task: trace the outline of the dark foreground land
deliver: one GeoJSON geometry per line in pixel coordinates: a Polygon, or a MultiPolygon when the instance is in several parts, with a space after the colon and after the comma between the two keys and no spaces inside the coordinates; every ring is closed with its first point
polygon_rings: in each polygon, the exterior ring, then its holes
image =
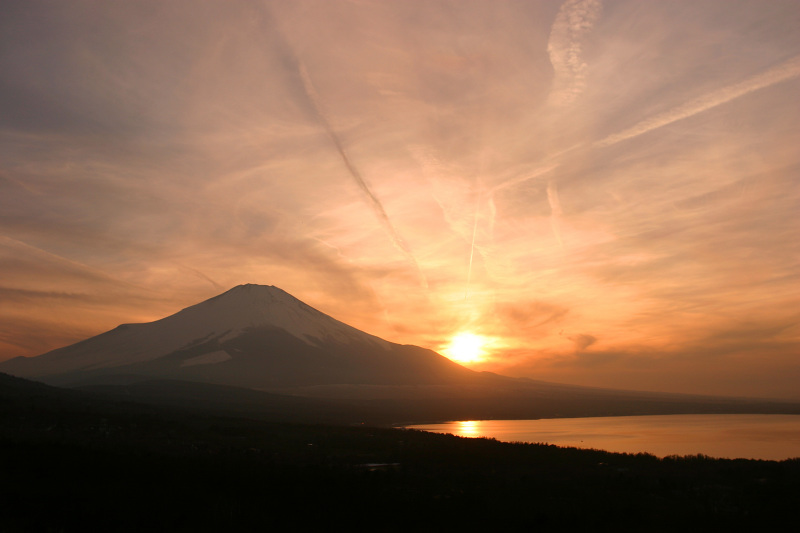
{"type": "Polygon", "coordinates": [[[800,497],[800,461],[719,460],[701,456],[661,459],[645,454],[631,455],[530,444],[515,444],[385,428],[287,424],[175,411],[124,403],[0,378],[0,531],[80,532],[85,531],[262,531],[273,530],[424,531],[669,531],[794,530],[800,497]]]}

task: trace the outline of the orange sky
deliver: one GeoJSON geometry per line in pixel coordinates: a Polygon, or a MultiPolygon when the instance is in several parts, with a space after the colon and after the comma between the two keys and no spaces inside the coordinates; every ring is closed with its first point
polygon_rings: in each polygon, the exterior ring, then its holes
{"type": "Polygon", "coordinates": [[[236,1],[43,2],[6,1],[0,32],[0,359],[41,353],[129,322],[155,320],[242,283],[274,284],[333,317],[392,341],[443,350],[458,332],[471,332],[491,340],[477,369],[583,385],[683,392],[800,398],[800,122],[800,5],[795,1],[381,1],[377,0],[276,2],[236,1]]]}

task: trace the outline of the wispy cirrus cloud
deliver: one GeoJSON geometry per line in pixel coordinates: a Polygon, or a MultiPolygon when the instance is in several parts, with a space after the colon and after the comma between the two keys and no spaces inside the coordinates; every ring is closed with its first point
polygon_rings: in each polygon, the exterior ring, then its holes
{"type": "Polygon", "coordinates": [[[558,108],[571,106],[586,88],[586,72],[588,67],[583,56],[584,39],[591,32],[602,11],[602,2],[598,0],[567,0],[561,7],[551,28],[547,48],[554,71],[553,83],[548,100],[549,104],[558,108]]]}

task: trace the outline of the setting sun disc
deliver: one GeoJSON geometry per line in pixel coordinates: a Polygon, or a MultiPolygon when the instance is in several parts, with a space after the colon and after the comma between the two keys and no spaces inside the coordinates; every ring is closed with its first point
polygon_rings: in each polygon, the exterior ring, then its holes
{"type": "Polygon", "coordinates": [[[488,343],[488,338],[468,332],[461,332],[454,336],[447,347],[443,351],[446,356],[452,360],[459,363],[474,363],[483,359],[486,355],[484,348],[488,343]]]}

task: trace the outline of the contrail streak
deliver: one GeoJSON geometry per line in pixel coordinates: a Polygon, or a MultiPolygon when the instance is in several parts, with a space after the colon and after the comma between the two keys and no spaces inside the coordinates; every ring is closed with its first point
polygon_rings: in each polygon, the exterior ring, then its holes
{"type": "Polygon", "coordinates": [[[277,38],[277,45],[282,54],[295,68],[300,78],[303,93],[312,112],[328,135],[346,168],[382,225],[389,235],[394,246],[405,255],[414,266],[420,278],[421,285],[428,289],[428,283],[416,259],[391,222],[382,204],[372,191],[350,158],[326,113],[320,97],[303,62],[286,36],[279,19],[272,14],[270,5],[266,2],[262,4],[264,10],[264,14],[274,33],[277,38]]]}
{"type": "Polygon", "coordinates": [[[465,292],[464,299],[466,300],[469,293],[469,289],[471,280],[471,275],[473,264],[474,253],[475,249],[475,245],[478,223],[478,202],[476,202],[476,209],[474,219],[470,254],[468,268],[466,287],[465,292]]]}
{"type": "Polygon", "coordinates": [[[559,225],[559,221],[562,214],[563,213],[558,195],[556,183],[554,180],[549,180],[547,188],[547,196],[551,211],[551,215],[550,219],[552,228],[555,236],[561,248],[565,247],[564,246],[559,225]]]}
{"type": "Polygon", "coordinates": [[[395,229],[383,206],[365,181],[347,153],[339,137],[335,131],[323,108],[322,103],[303,62],[296,58],[296,62],[306,96],[311,104],[317,118],[327,133],[349,173],[365,197],[373,211],[388,233],[393,243],[413,264],[420,276],[423,285],[427,287],[427,282],[416,260],[408,246],[395,229]]]}
{"type": "Polygon", "coordinates": [[[136,285],[113,277],[105,272],[101,270],[48,251],[19,240],[4,235],[0,235],[0,245],[6,246],[23,250],[70,267],[84,274],[93,276],[95,279],[107,282],[111,282],[125,287],[140,288],[136,285]]]}
{"type": "Polygon", "coordinates": [[[609,136],[595,143],[596,147],[606,147],[638,136],[680,120],[690,117],[733,100],[750,93],[800,76],[800,56],[796,56],[779,65],[739,83],[718,90],[690,101],[678,107],[645,120],[621,132],[609,136]]]}
{"type": "Polygon", "coordinates": [[[544,164],[530,172],[498,184],[493,187],[488,191],[488,195],[492,197],[499,191],[517,185],[546,174],[551,171],[559,167],[561,163],[553,162],[548,164],[547,162],[557,158],[564,152],[548,157],[544,164]]]}
{"type": "Polygon", "coordinates": [[[198,277],[208,282],[216,289],[220,291],[226,290],[226,288],[212,279],[201,271],[197,269],[175,262],[172,263],[179,267],[192,273],[198,277]]]}

